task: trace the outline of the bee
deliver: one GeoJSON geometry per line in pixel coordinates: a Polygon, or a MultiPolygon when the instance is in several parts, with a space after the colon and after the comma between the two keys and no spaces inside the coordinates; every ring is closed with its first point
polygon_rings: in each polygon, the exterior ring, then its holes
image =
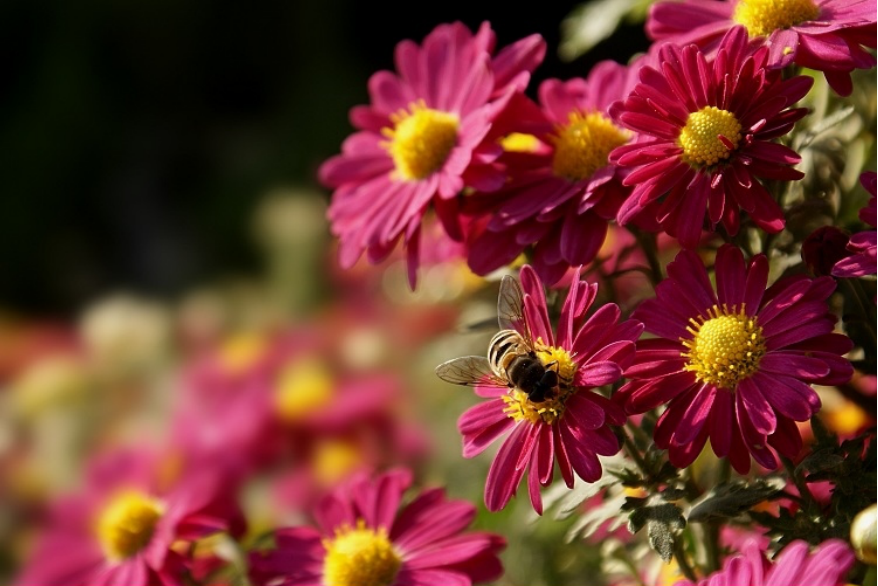
{"type": "Polygon", "coordinates": [[[456,358],[439,365],[435,373],[443,380],[450,383],[471,386],[485,386],[516,388],[527,394],[529,401],[539,403],[558,395],[560,380],[557,360],[544,365],[537,354],[530,328],[524,316],[524,296],[517,280],[510,276],[505,276],[501,283],[498,302],[498,319],[501,330],[493,336],[488,346],[487,356],[468,356],[456,358]]]}

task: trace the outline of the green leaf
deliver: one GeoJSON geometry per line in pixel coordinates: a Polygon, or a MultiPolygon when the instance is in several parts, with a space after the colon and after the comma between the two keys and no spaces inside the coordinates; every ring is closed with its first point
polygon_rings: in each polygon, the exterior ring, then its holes
{"type": "Polygon", "coordinates": [[[769,499],[779,493],[784,488],[784,482],[781,478],[758,479],[750,484],[743,481],[735,481],[719,485],[709,492],[693,506],[688,517],[688,521],[701,523],[720,519],[733,518],[748,510],[757,504],[769,499]]]}

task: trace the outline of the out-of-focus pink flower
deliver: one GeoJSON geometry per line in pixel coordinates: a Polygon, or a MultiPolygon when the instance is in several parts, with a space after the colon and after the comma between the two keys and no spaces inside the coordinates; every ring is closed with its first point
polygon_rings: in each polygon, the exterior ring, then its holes
{"type": "Polygon", "coordinates": [[[511,321],[501,313],[500,326],[504,329],[514,328],[523,339],[532,340],[534,356],[547,368],[557,369],[558,388],[542,400],[531,400],[529,393],[501,379],[490,386],[480,384],[475,388],[477,395],[490,399],[464,412],[457,425],[463,437],[463,456],[474,457],[511,429],[489,469],[485,490],[485,500],[488,510],[502,510],[516,492],[522,478],[528,470],[528,491],[534,510],[542,514],[540,487],[551,483],[556,460],[566,485],[573,488],[574,472],[583,480],[593,483],[602,476],[602,467],[597,455],[611,456],[621,448],[610,426],[624,424],[625,418],[621,408],[591,389],[617,381],[633,357],[634,343],[644,328],[639,322],[630,320],[619,323],[620,309],[614,304],[606,304],[585,318],[597,294],[597,285],[581,282],[577,271],[562,309],[557,329],[553,332],[549,319],[543,286],[532,267],[526,265],[520,272],[521,286],[502,288],[500,305],[520,303],[521,318],[511,321]]]}
{"type": "Polygon", "coordinates": [[[744,27],[735,27],[723,38],[716,57],[710,61],[694,44],[681,48],[667,43],[659,52],[659,67],[641,67],[639,83],[628,98],[612,105],[610,112],[620,125],[640,133],[637,142],[619,147],[610,154],[612,164],[633,168],[623,181],[634,189],[619,212],[619,222],[625,224],[659,202],[654,217],[667,233],[677,238],[685,248],[695,248],[705,221],[711,230],[721,223],[730,235],[738,233],[741,209],[762,229],[775,234],[784,228],[783,211],[759,180],[798,180],[804,175],[793,167],[801,158],[792,149],[772,141],[788,132],[807,112],[806,108],[790,108],[808,92],[813,80],[805,75],[781,80],[781,71],[767,69],[768,48],[750,51],[744,27]]]}
{"type": "Polygon", "coordinates": [[[434,586],[440,584],[468,585],[474,582],[493,580],[503,574],[498,554],[506,544],[500,536],[481,532],[465,532],[477,513],[474,506],[462,500],[447,500],[442,489],[425,490],[406,506],[401,507],[402,496],[412,483],[411,473],[406,470],[394,470],[371,479],[361,474],[327,496],[315,510],[318,529],[303,527],[277,530],[275,534],[276,549],[250,557],[253,582],[259,586],[268,584],[310,586],[316,584],[434,586]]]}
{"type": "Polygon", "coordinates": [[[854,563],[854,555],[847,543],[837,539],[832,539],[822,542],[812,553],[807,542],[799,540],[793,542],[786,547],[775,560],[770,561],[766,558],[763,547],[752,541],[745,544],[741,554],[726,558],[722,569],[695,583],[688,580],[679,581],[674,586],[787,586],[797,584],[807,584],[811,586],[841,586],[845,584],[845,575],[854,563]]]}
{"type": "Polygon", "coordinates": [[[831,87],[840,95],[847,96],[852,92],[851,72],[856,69],[867,69],[875,66],[875,58],[863,47],[876,48],[876,6],[873,0],[794,0],[782,2],[775,0],[687,0],[658,2],[651,7],[646,26],[647,34],[655,40],[666,40],[680,45],[694,43],[707,49],[714,47],[723,34],[734,26],[743,25],[751,38],[769,49],[768,67],[781,68],[792,63],[823,72],[831,87]]]}
{"type": "Polygon", "coordinates": [[[487,140],[493,120],[514,92],[525,89],[531,71],[540,63],[545,52],[545,43],[537,34],[518,41],[494,55],[495,36],[487,22],[474,35],[460,22],[438,26],[425,39],[421,46],[406,40],[397,45],[395,56],[397,72],[380,71],[369,79],[370,105],[353,108],[349,118],[358,131],[349,137],[342,146],[342,154],[327,160],[320,169],[320,181],[335,190],[328,215],[333,233],[340,238],[340,263],[350,268],[365,250],[370,262],[377,263],[387,257],[401,237],[407,249],[410,285],[414,286],[418,261],[421,220],[431,203],[449,235],[461,240],[458,195],[465,186],[490,191],[503,185],[503,170],[494,163],[502,150],[493,140],[487,140]]]}
{"type": "Polygon", "coordinates": [[[155,452],[125,451],[100,460],[94,467],[86,491],[82,494],[61,499],[52,506],[47,526],[34,552],[16,583],[22,586],[106,586],[123,584],[127,586],[177,585],[182,583],[186,560],[172,545],[180,541],[191,541],[219,531],[243,532],[243,520],[234,501],[234,484],[214,471],[190,468],[180,475],[165,475],[155,452]]]}
{"type": "MultiPolygon", "coordinates": [[[[857,277],[867,275],[876,274],[876,258],[878,258],[878,232],[872,230],[858,233],[852,236],[847,245],[847,250],[852,254],[836,263],[832,270],[832,275],[838,277],[857,277]]],[[[860,210],[859,216],[862,221],[874,228],[878,222],[876,218],[876,172],[866,172],[861,175],[861,183],[872,196],[869,200],[867,206],[860,210]]]]}
{"type": "Polygon", "coordinates": [[[628,68],[612,61],[604,61],[595,66],[586,79],[575,78],[567,81],[552,79],[543,82],[539,89],[540,108],[520,97],[507,111],[508,116],[527,118],[527,134],[511,134],[501,141],[506,150],[500,161],[508,167],[509,179],[497,193],[469,198],[468,203],[487,210],[489,219],[482,231],[470,237],[468,260],[475,273],[486,274],[509,263],[529,245],[534,245],[533,267],[546,284],[554,284],[570,267],[588,263],[594,259],[606,236],[608,221],[613,218],[631,189],[622,185],[622,173],[606,159],[612,149],[625,143],[633,136],[627,130],[617,127],[609,118],[608,107],[628,94],[632,77],[628,68]]]}
{"type": "Polygon", "coordinates": [[[850,237],[846,232],[834,226],[823,226],[810,234],[802,243],[801,252],[802,259],[812,274],[816,276],[825,276],[831,274],[836,263],[850,255],[847,246],[850,237]]]}
{"type": "Polygon", "coordinates": [[[810,384],[833,385],[848,382],[854,369],[843,355],[854,346],[847,337],[832,332],[836,319],[825,302],[835,288],[830,276],[812,280],[802,276],[780,280],[767,290],[768,262],[764,255],[755,256],[747,266],[740,250],[727,244],[718,251],[715,267],[716,291],[703,264],[695,252],[682,251],[668,267],[668,278],[657,286],[655,299],[644,301],[633,314],[656,338],[639,341],[634,365],[624,372],[629,381],[614,397],[631,413],[642,413],[666,404],[654,431],[656,445],[669,450],[670,461],[680,468],[690,465],[700,453],[709,437],[716,456],[729,458],[734,469],[744,474],[750,467],[750,454],[763,467],[774,470],[778,463],[769,446],[789,457],[797,457],[803,442],[795,421],[806,421],[819,410],[822,403],[810,384]]]}

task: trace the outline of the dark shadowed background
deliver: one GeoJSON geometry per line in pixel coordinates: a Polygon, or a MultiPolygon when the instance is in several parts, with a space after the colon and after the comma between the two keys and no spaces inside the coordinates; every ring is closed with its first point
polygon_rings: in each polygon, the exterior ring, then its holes
{"type": "Polygon", "coordinates": [[[473,28],[490,19],[501,46],[538,31],[550,44],[546,60],[534,78],[585,76],[593,62],[610,57],[622,61],[647,46],[639,25],[630,25],[575,63],[563,63],[557,56],[560,23],[576,4],[543,2],[526,11],[512,10],[511,5],[458,1],[423,4],[399,1],[378,3],[337,0],[310,2],[203,0],[8,0],[0,4],[0,163],[3,207],[0,213],[0,308],[22,314],[70,315],[95,296],[120,287],[170,297],[191,285],[232,273],[259,271],[259,258],[249,238],[248,219],[256,202],[270,189],[286,185],[318,187],[313,175],[321,160],[335,153],[350,130],[346,110],[367,100],[366,81],[375,70],[392,67],[393,47],[404,37],[420,41],[437,24],[458,19],[473,28]]]}

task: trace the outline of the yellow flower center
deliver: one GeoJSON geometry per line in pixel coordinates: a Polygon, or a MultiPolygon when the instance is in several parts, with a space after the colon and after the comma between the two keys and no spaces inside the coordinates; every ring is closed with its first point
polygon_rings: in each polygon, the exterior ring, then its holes
{"type": "Polygon", "coordinates": [[[499,142],[503,149],[508,152],[514,152],[531,153],[536,151],[540,143],[538,138],[531,134],[513,132],[501,138],[499,142]]]}
{"type": "Polygon", "coordinates": [[[100,514],[97,524],[97,530],[99,541],[107,558],[114,562],[126,559],[141,551],[149,542],[156,526],[164,511],[163,505],[157,500],[137,491],[126,491],[113,498],[100,514]]]}
{"type": "Polygon", "coordinates": [[[699,165],[709,166],[729,157],[730,152],[737,148],[741,137],[741,126],[733,113],[709,105],[697,112],[689,114],[686,124],[683,128],[678,139],[679,145],[684,149],[683,160],[692,166],[699,165]]]}
{"type": "Polygon", "coordinates": [[[766,351],[766,343],[756,319],[747,315],[743,304],[739,310],[735,304],[730,308],[724,304],[721,310],[716,304],[707,313],[707,317],[699,316],[698,320],[690,319],[691,326],[686,329],[694,336],[690,339],[680,339],[688,351],[680,354],[689,361],[685,366],[685,370],[695,373],[697,380],[728,390],[735,390],[740,381],[750,376],[758,370],[759,364],[766,351]]]}
{"type": "Polygon", "coordinates": [[[819,16],[820,10],[813,0],[739,0],[734,10],[733,19],[736,23],[745,26],[750,37],[769,36],[775,30],[786,29],[806,21],[814,20],[819,16]]]}
{"type": "Polygon", "coordinates": [[[254,365],[267,349],[267,345],[264,336],[254,333],[242,333],[231,336],[223,343],[219,351],[219,361],[228,373],[241,373],[254,365]]]}
{"type": "Polygon", "coordinates": [[[555,175],[573,181],[577,181],[589,178],[599,169],[608,164],[608,155],[613,149],[626,143],[631,134],[617,127],[605,116],[596,112],[586,114],[579,112],[571,112],[567,124],[557,128],[556,134],[549,138],[556,148],[553,158],[553,171],[555,175]]]}
{"type": "Polygon", "coordinates": [[[554,370],[558,373],[559,383],[559,388],[556,396],[547,396],[544,401],[537,402],[531,401],[528,397],[528,393],[517,387],[502,397],[506,404],[504,411],[507,416],[517,421],[527,420],[530,424],[535,424],[541,421],[549,425],[553,424],[563,416],[566,400],[574,393],[573,380],[577,367],[570,354],[563,348],[545,346],[538,339],[536,343],[536,354],[545,368],[554,370]]]}
{"type": "Polygon", "coordinates": [[[320,360],[316,358],[303,358],[285,366],[278,377],[274,396],[276,409],[281,419],[291,422],[299,421],[312,412],[323,408],[332,401],[334,394],[334,381],[331,373],[326,365],[320,360]]]}
{"type": "Polygon", "coordinates": [[[383,527],[376,530],[366,527],[364,521],[358,520],[356,530],[346,526],[336,529],[335,539],[325,539],[323,543],[326,553],[323,569],[323,586],[389,586],[394,581],[402,562],[401,556],[395,551],[383,527]]]}
{"type": "Polygon", "coordinates": [[[382,144],[389,152],[394,162],[397,177],[404,180],[422,180],[442,167],[457,140],[457,134],[459,119],[457,115],[427,108],[423,101],[409,106],[410,111],[402,110],[389,116],[394,125],[392,129],[387,127],[382,129],[382,133],[391,140],[382,144]]]}
{"type": "Polygon", "coordinates": [[[313,467],[314,475],[319,485],[325,487],[331,487],[350,473],[362,462],[363,455],[356,445],[349,442],[337,440],[324,440],[317,445],[313,457],[313,467]]]}

